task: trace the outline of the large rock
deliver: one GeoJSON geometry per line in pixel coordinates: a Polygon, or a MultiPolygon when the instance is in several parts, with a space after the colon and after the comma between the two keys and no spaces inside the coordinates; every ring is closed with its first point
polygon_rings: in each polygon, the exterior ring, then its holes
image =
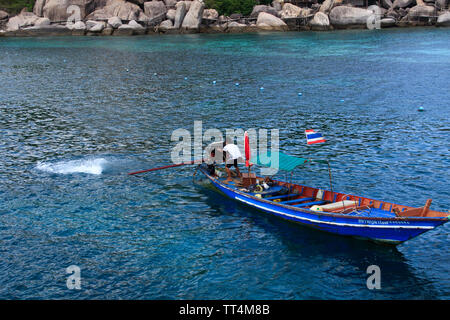
{"type": "Polygon", "coordinates": [[[217,11],[218,10],[212,9],[204,9],[202,18],[205,19],[209,19],[213,20],[218,19],[219,15],[217,11]]]}
{"type": "Polygon", "coordinates": [[[139,22],[141,22],[147,25],[151,24],[154,25],[158,23],[163,19],[166,17],[162,16],[155,22],[143,12],[140,12],[140,13],[137,20],[139,22]]]}
{"type": "Polygon", "coordinates": [[[103,30],[106,26],[105,22],[101,21],[97,21],[89,20],[86,23],[86,29],[91,32],[98,33],[103,31],[103,30]]]}
{"type": "Polygon", "coordinates": [[[328,14],[331,10],[333,7],[335,3],[335,0],[325,0],[320,7],[319,11],[323,13],[324,13],[328,14]]]}
{"type": "Polygon", "coordinates": [[[171,20],[172,22],[175,21],[176,11],[175,9],[169,9],[166,14],[166,18],[171,20]]]}
{"type": "MultiPolygon", "coordinates": [[[[69,36],[74,33],[65,26],[59,25],[42,25],[38,26],[36,25],[34,26],[25,28],[20,31],[19,35],[36,36],[42,37],[43,36],[69,36]]],[[[85,34],[83,30],[80,34],[80,35],[85,34]]],[[[43,19],[47,19],[45,18],[40,18],[43,19]]]]}
{"type": "Polygon", "coordinates": [[[145,1],[146,0],[125,0],[131,3],[133,3],[142,7],[144,5],[145,1]]]}
{"type": "MultiPolygon", "coordinates": [[[[70,6],[77,6],[80,10],[80,19],[84,19],[89,12],[93,9],[94,0],[46,0],[44,5],[42,9],[42,15],[47,18],[48,18],[53,22],[63,22],[67,20],[72,15],[72,11],[67,12],[70,6]]],[[[38,11],[39,7],[36,11],[38,11]]]]}
{"type": "Polygon", "coordinates": [[[372,5],[367,7],[367,10],[371,11],[376,15],[379,17],[381,17],[385,15],[387,11],[385,8],[380,7],[376,5],[372,5]]]}
{"type": "Polygon", "coordinates": [[[314,12],[315,14],[315,10],[310,8],[302,8],[302,9],[300,13],[300,17],[307,17],[313,14],[314,12]]]}
{"type": "Polygon", "coordinates": [[[334,7],[331,11],[329,15],[330,21],[332,25],[338,28],[342,28],[363,27],[367,26],[367,22],[369,17],[373,16],[373,12],[369,10],[359,8],[344,6],[337,6],[339,7],[334,7]]]}
{"type": "Polygon", "coordinates": [[[167,9],[165,3],[162,1],[151,1],[149,2],[145,2],[144,5],[144,11],[146,15],[151,19],[149,20],[165,20],[167,9]]]}
{"type": "Polygon", "coordinates": [[[226,27],[226,32],[231,33],[239,33],[246,32],[248,26],[245,24],[240,23],[235,21],[232,21],[228,23],[226,27]]]}
{"type": "Polygon", "coordinates": [[[166,20],[162,22],[161,23],[158,27],[158,29],[162,31],[166,31],[172,29],[173,29],[173,24],[171,20],[169,19],[166,20]]]}
{"type": "Polygon", "coordinates": [[[405,8],[407,9],[402,8],[398,8],[400,9],[397,9],[397,11],[401,18],[402,17],[406,17],[407,14],[410,9],[411,8],[405,8]]]}
{"type": "Polygon", "coordinates": [[[50,19],[42,17],[43,18],[39,18],[35,21],[34,26],[39,27],[49,26],[51,23],[50,19]]]}
{"type": "Polygon", "coordinates": [[[109,25],[107,25],[103,30],[101,33],[102,35],[106,35],[109,36],[113,34],[114,30],[114,28],[113,28],[109,25]]]}
{"type": "Polygon", "coordinates": [[[130,21],[133,20],[137,20],[143,11],[141,9],[138,5],[121,0],[107,0],[105,6],[96,10],[87,16],[87,19],[92,20],[101,20],[106,21],[112,17],[118,17],[122,20],[130,21]]]}
{"type": "Polygon", "coordinates": [[[179,1],[178,3],[177,1],[177,6],[180,2],[184,2],[184,3],[186,7],[186,11],[187,13],[190,9],[190,7],[193,2],[194,1],[179,1]]]}
{"type": "Polygon", "coordinates": [[[399,12],[391,8],[391,9],[388,10],[385,15],[386,18],[393,18],[397,20],[401,18],[401,16],[399,12]]]}
{"type": "Polygon", "coordinates": [[[39,17],[34,14],[34,13],[22,11],[20,14],[14,17],[10,18],[6,25],[6,30],[9,31],[16,31],[23,28],[29,27],[34,25],[35,23],[39,18],[39,17]]]}
{"type": "Polygon", "coordinates": [[[435,8],[431,6],[417,5],[412,8],[408,11],[408,15],[409,20],[420,20],[421,18],[425,18],[434,16],[435,10],[435,8]]]}
{"type": "Polygon", "coordinates": [[[0,10],[0,20],[6,20],[9,16],[10,15],[6,12],[2,10],[0,10]]]}
{"type": "Polygon", "coordinates": [[[123,24],[116,29],[113,34],[116,35],[128,35],[145,34],[146,29],[134,20],[132,20],[127,24],[123,24]]]}
{"type": "Polygon", "coordinates": [[[122,22],[120,18],[115,16],[116,17],[112,17],[108,19],[108,23],[112,28],[116,29],[122,25],[122,22]]]}
{"type": "Polygon", "coordinates": [[[330,22],[327,14],[326,14],[322,12],[317,12],[312,20],[309,21],[309,25],[310,25],[312,30],[316,31],[320,31],[327,30],[330,28],[330,22]]]}
{"type": "Polygon", "coordinates": [[[389,18],[384,18],[380,20],[380,25],[382,28],[386,28],[393,27],[396,25],[396,20],[393,18],[391,18],[387,17],[389,18]]]}
{"type": "MultiPolygon", "coordinates": [[[[243,18],[243,15],[239,13],[234,13],[229,16],[229,19],[234,20],[239,20],[243,18]]],[[[228,18],[222,15],[222,16],[219,17],[219,20],[224,21],[224,20],[228,20],[228,18]]]]}
{"type": "Polygon", "coordinates": [[[282,10],[282,6],[284,2],[284,0],[275,0],[272,2],[272,6],[277,12],[282,10]]]}
{"type": "Polygon", "coordinates": [[[445,27],[450,27],[450,12],[448,11],[438,16],[438,17],[436,25],[438,26],[445,27]]]}
{"type": "Polygon", "coordinates": [[[78,21],[74,23],[69,23],[67,24],[67,28],[71,30],[82,31],[86,30],[86,26],[84,22],[82,21],[78,21]]]}
{"type": "Polygon", "coordinates": [[[400,8],[404,8],[412,6],[415,4],[416,4],[416,0],[395,0],[392,7],[393,9],[400,8]]]}
{"type": "Polygon", "coordinates": [[[203,1],[195,0],[191,5],[189,10],[183,20],[182,27],[189,30],[198,29],[200,25],[202,18],[204,7],[204,3],[202,2],[203,1]]]}
{"type": "Polygon", "coordinates": [[[128,26],[132,26],[131,27],[137,30],[140,30],[145,29],[143,26],[134,20],[131,20],[128,24],[128,26]]]}
{"type": "Polygon", "coordinates": [[[446,8],[448,4],[448,0],[436,0],[435,3],[436,7],[439,9],[444,9],[446,8]]]}
{"type": "Polygon", "coordinates": [[[187,11],[186,6],[186,2],[184,1],[180,1],[182,2],[178,2],[176,6],[176,13],[174,23],[174,28],[179,29],[181,26],[187,11]]]}
{"type": "Polygon", "coordinates": [[[253,9],[253,10],[250,16],[252,18],[254,18],[258,17],[261,12],[269,13],[270,14],[277,17],[278,13],[273,7],[265,5],[256,5],[253,9]]]}
{"type": "Polygon", "coordinates": [[[177,0],[164,0],[164,2],[167,8],[175,8],[176,4],[177,4],[177,0]]]}
{"type": "Polygon", "coordinates": [[[281,12],[279,12],[279,14],[280,18],[284,19],[289,18],[295,18],[299,16],[300,16],[302,10],[303,9],[290,3],[285,3],[282,8],[281,12]]]}
{"type": "Polygon", "coordinates": [[[386,9],[390,9],[393,5],[392,1],[390,0],[381,0],[380,3],[381,1],[381,6],[386,9]]]}
{"type": "Polygon", "coordinates": [[[256,26],[261,29],[266,30],[286,31],[288,28],[287,24],[284,21],[277,17],[268,13],[264,12],[260,12],[257,19],[256,26]]]}
{"type": "Polygon", "coordinates": [[[46,0],[36,0],[33,9],[33,13],[38,16],[41,17],[43,17],[43,9],[46,2],[46,0]]]}
{"type": "Polygon", "coordinates": [[[242,28],[247,26],[246,24],[242,24],[235,21],[232,21],[228,23],[227,27],[230,28],[242,28]]]}

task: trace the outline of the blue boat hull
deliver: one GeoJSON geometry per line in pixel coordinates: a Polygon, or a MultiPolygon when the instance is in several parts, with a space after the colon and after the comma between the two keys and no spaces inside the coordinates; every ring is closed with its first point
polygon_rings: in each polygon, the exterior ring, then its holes
{"type": "Polygon", "coordinates": [[[298,208],[294,208],[263,200],[239,191],[226,185],[220,181],[207,174],[205,171],[201,170],[211,181],[217,189],[228,197],[241,203],[273,215],[287,220],[334,234],[359,238],[396,245],[415,237],[447,222],[448,218],[382,218],[354,217],[336,214],[331,214],[298,208]]]}

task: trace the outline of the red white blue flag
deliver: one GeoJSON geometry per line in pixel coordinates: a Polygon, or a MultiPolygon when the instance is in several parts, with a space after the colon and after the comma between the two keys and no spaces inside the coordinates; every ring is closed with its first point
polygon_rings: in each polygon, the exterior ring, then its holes
{"type": "Polygon", "coordinates": [[[318,143],[322,143],[326,141],[323,137],[321,133],[318,133],[313,130],[305,130],[305,133],[308,145],[318,143]]]}

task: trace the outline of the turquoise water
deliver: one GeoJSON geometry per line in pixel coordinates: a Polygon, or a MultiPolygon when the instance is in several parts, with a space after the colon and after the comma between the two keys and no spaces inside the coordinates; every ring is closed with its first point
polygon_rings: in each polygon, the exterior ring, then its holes
{"type": "MultiPolygon", "coordinates": [[[[438,228],[395,248],[321,233],[266,216],[218,195],[203,183],[192,184],[193,167],[184,167],[133,177],[125,173],[170,163],[171,132],[179,127],[193,131],[194,120],[203,122],[203,129],[267,128],[280,130],[281,149],[289,154],[331,159],[336,190],[419,207],[433,197],[432,209],[450,210],[449,171],[449,113],[450,29],[424,29],[230,35],[197,35],[119,38],[0,38],[0,204],[0,299],[414,299],[450,299],[449,225],[438,228]],[[367,266],[378,265],[381,270],[381,290],[367,290],[367,266]],[[66,268],[77,264],[81,270],[81,290],[68,290],[66,268]],[[318,129],[328,141],[325,145],[306,146],[304,129],[318,129]],[[426,112],[417,112],[420,105],[426,112]]],[[[328,187],[328,174],[324,167],[312,166],[295,172],[294,180],[308,185],[328,187]]]]}

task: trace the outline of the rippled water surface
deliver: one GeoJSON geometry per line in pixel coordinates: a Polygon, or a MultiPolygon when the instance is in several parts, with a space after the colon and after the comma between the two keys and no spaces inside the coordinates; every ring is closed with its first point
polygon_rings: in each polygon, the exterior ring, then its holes
{"type": "MultiPolygon", "coordinates": [[[[450,29],[431,28],[387,31],[350,31],[323,33],[277,33],[242,35],[200,35],[118,38],[66,38],[0,39],[0,298],[73,299],[223,299],[446,299],[450,297],[449,224],[394,248],[327,234],[274,219],[228,200],[201,183],[193,184],[191,166],[132,177],[126,172],[168,164],[172,131],[180,127],[193,131],[193,120],[203,120],[203,129],[216,128],[280,128],[281,149],[289,154],[331,159],[336,190],[421,207],[428,198],[433,198],[433,209],[450,210],[449,171],[449,115],[450,29]],[[82,290],[66,289],[66,269],[70,264],[81,267],[82,290]],[[381,269],[382,290],[367,290],[367,266],[378,265],[381,269]],[[304,129],[318,129],[329,141],[324,145],[306,146],[304,129]]],[[[294,179],[304,184],[328,187],[328,175],[324,167],[312,166],[295,172],[294,179]]]]}

